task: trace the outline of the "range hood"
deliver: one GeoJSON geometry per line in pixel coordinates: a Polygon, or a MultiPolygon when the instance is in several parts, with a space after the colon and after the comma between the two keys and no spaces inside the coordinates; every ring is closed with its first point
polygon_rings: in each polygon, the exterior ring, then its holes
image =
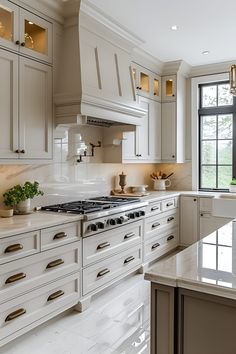
{"type": "MultiPolygon", "coordinates": [[[[70,126],[77,125],[87,125],[107,127],[118,125],[139,125],[146,112],[137,102],[133,75],[131,64],[131,53],[134,47],[140,44],[139,39],[129,33],[129,36],[117,26],[108,21],[85,1],[81,2],[77,1],[78,7],[76,13],[65,18],[64,29],[60,39],[60,47],[59,62],[56,66],[56,79],[54,99],[56,118],[56,125],[70,126]]],[[[70,1],[65,3],[65,6],[69,6],[70,1]]]]}

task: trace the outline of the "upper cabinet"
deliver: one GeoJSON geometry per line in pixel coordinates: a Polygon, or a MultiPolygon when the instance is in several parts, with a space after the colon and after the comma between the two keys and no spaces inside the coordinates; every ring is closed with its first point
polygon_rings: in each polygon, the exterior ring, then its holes
{"type": "Polygon", "coordinates": [[[50,63],[52,62],[52,24],[38,16],[15,5],[9,1],[4,0],[0,0],[0,45],[7,48],[36,59],[50,63]]]}
{"type": "Polygon", "coordinates": [[[163,76],[162,79],[162,102],[165,102],[176,101],[176,79],[177,79],[176,75],[171,75],[169,76],[163,76]]]}
{"type": "Polygon", "coordinates": [[[159,101],[161,101],[161,77],[149,70],[133,62],[132,67],[132,71],[137,94],[141,96],[153,99],[159,101]]]}
{"type": "Polygon", "coordinates": [[[186,113],[186,78],[182,73],[178,73],[174,75],[163,76],[162,79],[162,138],[162,162],[174,162],[181,163],[185,162],[185,135],[186,113]]]}

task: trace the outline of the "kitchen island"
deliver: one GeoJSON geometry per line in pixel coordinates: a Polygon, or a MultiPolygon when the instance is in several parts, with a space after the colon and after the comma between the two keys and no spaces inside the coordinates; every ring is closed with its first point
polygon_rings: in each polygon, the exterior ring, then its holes
{"type": "Polygon", "coordinates": [[[151,353],[162,354],[236,354],[235,332],[236,316],[236,221],[233,221],[181,252],[165,260],[159,262],[145,274],[145,279],[151,281],[151,353]]]}

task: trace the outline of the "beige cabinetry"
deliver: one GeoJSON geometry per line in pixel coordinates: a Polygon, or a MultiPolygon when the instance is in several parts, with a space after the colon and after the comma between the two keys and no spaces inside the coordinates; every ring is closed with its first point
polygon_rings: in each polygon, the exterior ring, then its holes
{"type": "Polygon", "coordinates": [[[1,265],[0,274],[0,346],[6,343],[41,323],[70,307],[78,303],[80,296],[80,270],[81,266],[80,253],[80,223],[74,222],[53,227],[1,238],[0,261],[1,265]],[[50,241],[50,249],[44,251],[45,247],[50,241]],[[59,232],[61,237],[64,232],[65,238],[58,238],[59,232]]]}
{"type": "Polygon", "coordinates": [[[147,215],[145,219],[144,244],[143,242],[144,251],[144,255],[143,257],[144,261],[144,265],[150,262],[155,260],[174,249],[178,246],[179,242],[179,224],[178,201],[178,197],[172,197],[174,198],[163,199],[165,200],[150,203],[147,209],[147,215]]]}
{"type": "Polygon", "coordinates": [[[190,196],[181,196],[180,201],[180,244],[186,246],[188,246],[198,241],[199,239],[199,199],[198,197],[190,196]]]}
{"type": "Polygon", "coordinates": [[[185,127],[186,94],[186,79],[182,73],[178,73],[175,75],[166,76],[162,77],[162,162],[172,162],[183,163],[185,160],[185,127]]]}
{"type": "Polygon", "coordinates": [[[52,24],[38,16],[16,5],[9,1],[4,0],[0,0],[0,45],[8,49],[10,49],[27,56],[50,63],[52,62],[52,24]]]}
{"type": "Polygon", "coordinates": [[[0,105],[1,103],[0,122],[1,133],[2,131],[0,146],[0,159],[43,159],[47,160],[52,158],[52,67],[40,61],[51,62],[52,41],[51,39],[52,25],[46,21],[31,13],[20,8],[8,1],[0,0],[0,44],[0,80],[5,83],[1,86],[0,105]],[[15,44],[17,40],[21,44],[15,44]]]}
{"type": "Polygon", "coordinates": [[[149,98],[154,100],[161,101],[161,77],[155,73],[135,63],[132,64],[132,69],[135,86],[137,95],[138,95],[149,98]]]}
{"type": "Polygon", "coordinates": [[[0,121],[1,131],[3,132],[0,144],[0,159],[47,159],[52,158],[52,67],[27,58],[22,57],[0,48],[0,78],[4,85],[2,85],[0,99],[1,104],[0,121]]]}

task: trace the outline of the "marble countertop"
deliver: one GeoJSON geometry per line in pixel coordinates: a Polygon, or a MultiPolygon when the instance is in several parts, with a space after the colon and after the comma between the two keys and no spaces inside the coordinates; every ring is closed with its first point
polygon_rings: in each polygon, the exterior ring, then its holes
{"type": "Polygon", "coordinates": [[[236,299],[236,219],[232,222],[230,222],[211,234],[180,252],[175,255],[157,262],[153,267],[146,272],[145,279],[156,283],[176,287],[180,287],[188,289],[221,296],[229,298],[236,299]]]}
{"type": "Polygon", "coordinates": [[[0,218],[0,238],[22,233],[32,231],[62,224],[70,222],[74,222],[82,219],[83,215],[70,215],[42,212],[33,212],[32,214],[26,215],[16,215],[12,217],[8,218],[0,218]]]}
{"type": "MultiPolygon", "coordinates": [[[[182,195],[197,197],[199,197],[214,198],[214,197],[219,195],[219,193],[213,192],[192,191],[178,191],[170,190],[167,190],[163,191],[148,191],[149,194],[140,198],[143,198],[141,199],[151,203],[155,201],[164,199],[170,197],[176,197],[182,195]]],[[[226,193],[229,194],[231,193],[226,193]]]]}

